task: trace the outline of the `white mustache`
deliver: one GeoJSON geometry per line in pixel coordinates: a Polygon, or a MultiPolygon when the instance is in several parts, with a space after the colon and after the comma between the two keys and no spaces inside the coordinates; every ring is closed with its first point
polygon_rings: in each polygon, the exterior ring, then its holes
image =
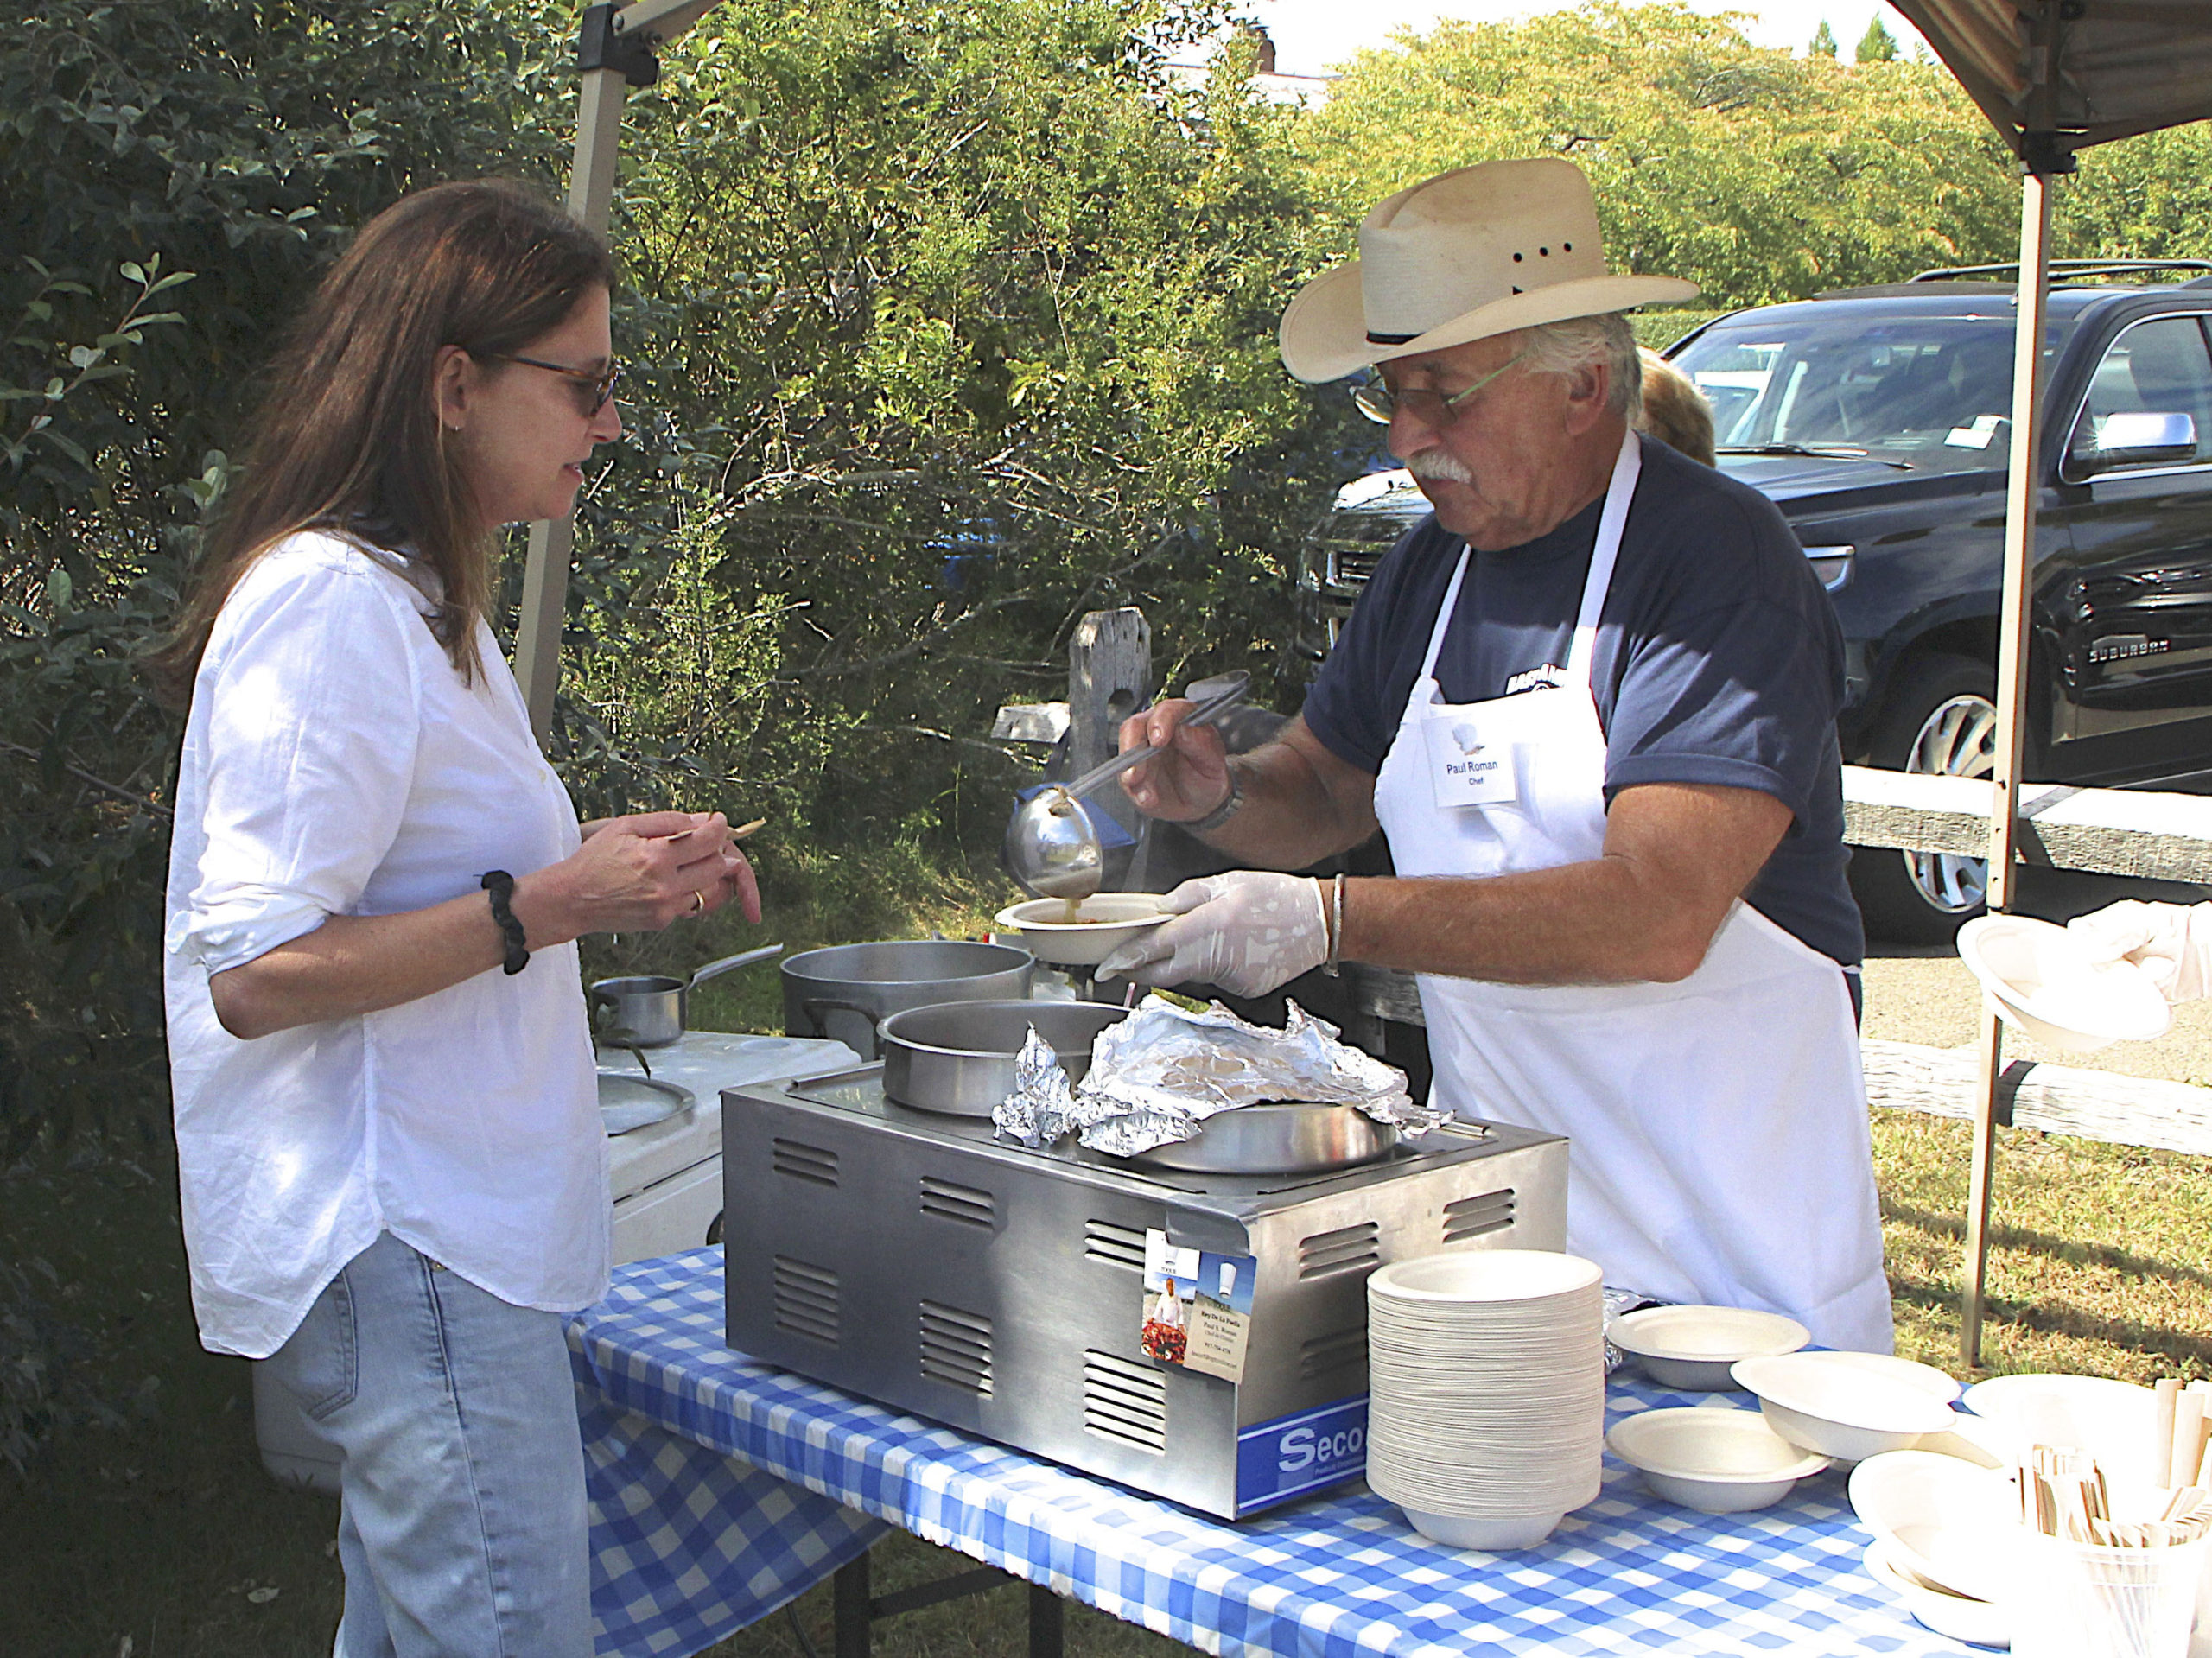
{"type": "Polygon", "coordinates": [[[1429,448],[1405,459],[1406,468],[1417,480],[1434,480],[1463,486],[1471,486],[1475,480],[1471,470],[1454,456],[1441,448],[1429,448]]]}

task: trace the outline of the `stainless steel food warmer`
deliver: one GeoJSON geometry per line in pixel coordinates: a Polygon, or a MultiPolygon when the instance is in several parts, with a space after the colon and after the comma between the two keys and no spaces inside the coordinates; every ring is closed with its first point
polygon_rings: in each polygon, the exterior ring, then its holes
{"type": "Polygon", "coordinates": [[[810,1081],[724,1093],[728,1333],[731,1346],[773,1364],[1204,1511],[1235,1518],[1359,1475],[1364,1469],[1367,1274],[1386,1261],[1461,1248],[1563,1247],[1567,1147],[1561,1138],[1506,1126],[1456,1126],[1400,1143],[1374,1162],[1297,1174],[1223,1174],[1133,1165],[1078,1149],[1037,1152],[997,1138],[989,1121],[912,1110],[886,1099],[880,1065],[810,1081]],[[1171,1245],[1254,1262],[1243,1375],[1236,1382],[1147,1357],[1141,1345],[1147,1231],[1171,1245]]]}

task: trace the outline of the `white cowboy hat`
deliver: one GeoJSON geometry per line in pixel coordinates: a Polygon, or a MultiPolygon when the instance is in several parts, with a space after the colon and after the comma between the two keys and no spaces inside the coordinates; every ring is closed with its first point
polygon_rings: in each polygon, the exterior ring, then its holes
{"type": "Polygon", "coordinates": [[[1368,213],[1358,233],[1359,258],[1310,281],[1287,308],[1280,328],[1281,353],[1291,374],[1311,384],[1334,380],[1377,363],[1452,346],[1523,327],[1695,296],[1696,284],[1671,277],[1611,274],[1605,267],[1591,189],[1583,171],[1564,158],[1492,161],[1445,174],[1391,195],[1368,213]]]}

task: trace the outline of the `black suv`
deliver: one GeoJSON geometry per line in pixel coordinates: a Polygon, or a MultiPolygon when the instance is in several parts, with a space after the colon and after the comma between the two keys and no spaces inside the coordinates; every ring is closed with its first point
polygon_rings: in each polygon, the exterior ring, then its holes
{"type": "MultiPolygon", "coordinates": [[[[1668,353],[1713,403],[1720,468],[1764,492],[1787,516],[1834,601],[1847,641],[1848,691],[1840,726],[1847,760],[1894,769],[1982,777],[1991,771],[2013,331],[2013,284],[1949,271],[1720,316],[1679,341],[1668,353]]],[[[2212,775],[2212,276],[2170,285],[2145,281],[2151,270],[2212,270],[2208,263],[2065,262],[2054,266],[2044,346],[2046,382],[2029,710],[2029,777],[2085,785],[2183,787],[2212,775]]],[[[1409,477],[1398,472],[1355,480],[1302,558],[1300,651],[1318,662],[1378,556],[1427,510],[1409,477]]],[[[1943,941],[1981,905],[1986,873],[1979,860],[1861,849],[1851,875],[1872,933],[1898,941],[1943,941]]]]}

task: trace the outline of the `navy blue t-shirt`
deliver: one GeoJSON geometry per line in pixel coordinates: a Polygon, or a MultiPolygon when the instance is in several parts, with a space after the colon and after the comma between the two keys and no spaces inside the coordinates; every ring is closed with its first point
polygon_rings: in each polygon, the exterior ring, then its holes
{"type": "MultiPolygon", "coordinates": [[[[1607,744],[1605,793],[1653,782],[1758,789],[1789,806],[1795,821],[1745,897],[1756,909],[1810,947],[1847,966],[1863,956],[1861,919],[1847,886],[1836,718],[1843,689],[1843,648],[1832,607],[1785,520],[1763,495],[1645,438],[1641,477],[1599,622],[1592,686],[1607,744]]],[[[1376,774],[1395,739],[1462,544],[1429,517],[1416,525],[1381,562],[1310,691],[1302,713],[1314,735],[1341,759],[1376,774]]],[[[1440,691],[1451,703],[1481,702],[1526,689],[1538,670],[1565,667],[1601,510],[1599,501],[1539,540],[1502,552],[1474,553],[1436,664],[1440,691]]]]}

